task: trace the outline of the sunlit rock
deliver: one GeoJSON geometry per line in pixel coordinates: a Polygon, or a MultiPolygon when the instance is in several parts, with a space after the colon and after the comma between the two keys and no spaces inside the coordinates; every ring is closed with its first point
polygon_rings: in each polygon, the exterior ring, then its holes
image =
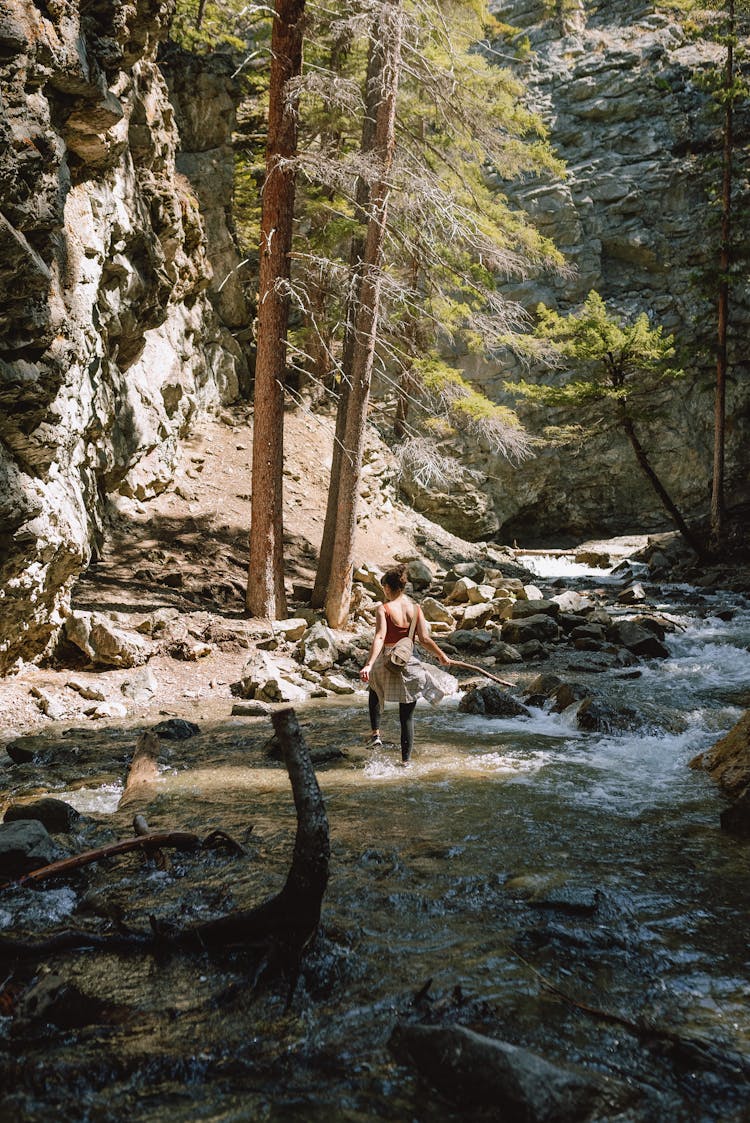
{"type": "Polygon", "coordinates": [[[145,663],[153,652],[151,643],[138,633],[127,631],[114,625],[110,619],[100,613],[76,611],[70,614],[65,620],[65,630],[66,638],[81,650],[93,664],[114,667],[132,667],[145,663]]]}

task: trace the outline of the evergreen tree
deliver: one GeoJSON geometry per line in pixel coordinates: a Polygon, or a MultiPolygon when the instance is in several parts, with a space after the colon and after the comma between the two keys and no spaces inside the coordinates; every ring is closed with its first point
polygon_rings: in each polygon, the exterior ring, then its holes
{"type": "Polygon", "coordinates": [[[289,81],[301,73],[303,22],[305,0],[277,0],[272,35],[266,172],[262,207],[256,368],[255,372],[251,531],[247,594],[247,609],[254,615],[278,619],[286,616],[283,564],[283,425],[286,337],[290,302],[289,285],[296,170],[297,108],[294,97],[289,96],[289,81]]]}
{"type": "Polygon", "coordinates": [[[608,311],[600,295],[592,291],[579,311],[565,316],[540,304],[535,338],[551,345],[560,369],[560,380],[555,384],[507,383],[506,388],[535,404],[561,408],[581,426],[619,427],[628,439],[640,468],[685,540],[700,558],[704,555],[704,547],[688,525],[658,476],[637,432],[637,422],[647,418],[651,421],[657,413],[663,391],[685,374],[670,364],[675,354],[673,336],[664,336],[662,327],[651,328],[647,315],[642,313],[631,323],[608,311]]]}

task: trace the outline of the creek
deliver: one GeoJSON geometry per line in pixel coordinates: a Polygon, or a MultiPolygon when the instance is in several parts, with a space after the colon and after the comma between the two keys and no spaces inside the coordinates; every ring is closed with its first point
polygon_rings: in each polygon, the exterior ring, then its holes
{"type": "MultiPolygon", "coordinates": [[[[555,1062],[580,1064],[638,1087],[639,1101],[618,1120],[747,1121],[750,1044],[748,913],[750,846],[719,831],[720,796],[706,777],[686,764],[735,722],[750,703],[750,605],[740,597],[672,586],[659,589],[651,601],[677,625],[666,638],[670,658],[640,665],[638,678],[617,670],[590,675],[600,696],[639,712],[638,732],[581,733],[570,714],[533,709],[530,717],[495,719],[462,714],[455,699],[417,710],[415,762],[403,770],[395,743],[369,754],[360,748],[367,726],[364,694],[296,707],[310,749],[345,748],[350,757],[318,769],[331,829],[331,872],[320,936],[309,954],[291,1008],[279,980],[254,980],[255,962],[245,955],[156,957],[85,951],[49,957],[47,967],[95,1004],[84,1025],[0,1019],[0,1071],[7,1083],[0,1119],[182,1123],[187,1120],[360,1123],[377,1120],[447,1122],[470,1117],[429,1089],[388,1051],[387,1040],[399,1019],[462,1025],[531,1049],[555,1062]],[[675,1031],[671,1044],[594,1017],[544,987],[546,978],[577,1002],[675,1031]]],[[[245,857],[176,855],[166,871],[131,858],[74,876],[50,888],[7,891],[0,899],[0,925],[33,930],[109,923],[122,915],[131,927],[147,929],[149,915],[184,923],[253,904],[280,888],[290,861],[295,821],[286,773],[265,753],[271,725],[264,719],[228,718],[209,711],[194,714],[202,733],[172,745],[147,815],[151,829],[225,830],[246,843],[245,857]]],[[[129,815],[115,810],[121,789],[115,773],[75,788],[72,762],[47,788],[84,811],[103,833],[129,834],[129,815]]],[[[533,559],[541,582],[562,575],[568,588],[612,580],[559,559],[533,559]]],[[[120,728],[85,741],[86,753],[114,744],[132,747],[133,731],[120,728]]],[[[397,738],[396,707],[386,707],[384,735],[397,738]]]]}

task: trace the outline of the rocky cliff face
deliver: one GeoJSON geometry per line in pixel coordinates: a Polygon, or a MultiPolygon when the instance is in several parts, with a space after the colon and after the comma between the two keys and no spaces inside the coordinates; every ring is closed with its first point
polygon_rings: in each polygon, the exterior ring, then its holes
{"type": "MultiPolygon", "coordinates": [[[[561,281],[536,275],[506,291],[531,311],[541,301],[565,311],[581,303],[594,288],[621,314],[647,313],[676,337],[691,377],[702,361],[702,379],[688,380],[673,397],[665,420],[643,429],[642,438],[662,479],[685,512],[694,516],[706,512],[710,486],[713,411],[712,360],[698,353],[713,346],[715,309],[697,294],[696,271],[717,266],[718,246],[708,229],[706,196],[718,173],[708,171],[706,156],[718,155],[716,125],[696,77],[716,57],[716,49],[690,41],[681,27],[655,5],[636,0],[579,0],[566,4],[563,20],[545,0],[494,0],[493,12],[529,38],[533,51],[520,71],[528,85],[531,103],[547,123],[552,144],[568,167],[565,182],[528,182],[515,196],[537,225],[560,247],[575,272],[561,281]]],[[[666,516],[638,469],[625,438],[608,432],[571,448],[546,447],[519,468],[479,453],[470,454],[468,464],[488,476],[487,486],[477,488],[473,508],[482,537],[492,528],[506,540],[562,533],[581,535],[653,530],[666,526],[666,516]]],[[[749,498],[745,463],[750,424],[747,353],[741,344],[750,329],[750,291],[746,283],[735,288],[733,298],[734,374],[728,395],[728,497],[737,503],[749,498]]],[[[507,361],[469,365],[468,373],[483,382],[491,395],[504,401],[503,382],[516,374],[507,361]]],[[[561,418],[544,417],[522,405],[518,411],[533,432],[561,418]]],[[[426,513],[451,508],[451,496],[416,496],[426,513]]],[[[457,500],[456,519],[465,523],[470,502],[465,490],[457,500]]],[[[738,145],[750,135],[746,113],[736,119],[738,145]]]]}
{"type": "Polygon", "coordinates": [[[145,497],[166,486],[175,465],[178,439],[196,414],[234,397],[246,373],[242,350],[228,329],[248,322],[241,289],[234,278],[219,288],[238,261],[224,217],[231,201],[231,172],[225,166],[234,115],[228,76],[219,65],[204,74],[199,113],[189,108],[190,71],[186,61],[174,56],[168,68],[174,99],[156,58],[171,4],[156,0],[117,0],[80,4],[75,0],[5,0],[0,17],[0,559],[0,674],[22,656],[40,654],[57,631],[71,584],[96,549],[109,495],[145,497]],[[192,112],[195,127],[185,129],[182,148],[174,117],[188,121],[192,112]]]}

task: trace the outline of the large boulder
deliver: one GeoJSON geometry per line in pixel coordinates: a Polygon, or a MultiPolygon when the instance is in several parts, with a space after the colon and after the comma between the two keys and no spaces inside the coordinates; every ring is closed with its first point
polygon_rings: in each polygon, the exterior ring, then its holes
{"type": "Polygon", "coordinates": [[[57,851],[54,843],[45,827],[36,819],[26,819],[0,824],[0,877],[9,878],[16,878],[52,862],[57,858],[57,851]]]}
{"type": "Polygon", "coordinates": [[[728,796],[738,798],[750,785],[750,710],[747,710],[737,723],[709,749],[699,754],[690,761],[690,767],[704,769],[728,796]]]}
{"type": "Polygon", "coordinates": [[[557,640],[561,634],[561,630],[551,615],[541,613],[530,616],[522,620],[507,620],[502,627],[502,637],[504,641],[512,645],[517,646],[533,641],[543,642],[557,640]]]}
{"type": "Polygon", "coordinates": [[[463,653],[487,653],[496,641],[495,633],[484,629],[458,629],[440,641],[444,647],[463,653]]]}
{"type": "Polygon", "coordinates": [[[49,833],[67,833],[74,827],[80,817],[79,812],[69,804],[61,800],[51,797],[45,797],[26,804],[11,804],[4,813],[3,822],[35,821],[41,823],[49,833]]]}
{"type": "Polygon", "coordinates": [[[253,699],[264,702],[297,702],[305,700],[308,696],[306,689],[285,676],[277,663],[263,649],[257,649],[244,665],[240,680],[232,686],[234,695],[247,699],[253,699]]]}
{"type": "Polygon", "coordinates": [[[459,707],[460,712],[478,715],[497,717],[505,717],[528,716],[530,712],[527,708],[516,700],[509,692],[495,685],[489,684],[470,689],[461,700],[459,707]]]}
{"type": "Polygon", "coordinates": [[[114,624],[112,620],[100,613],[76,611],[70,614],[65,621],[65,634],[68,640],[81,650],[94,665],[112,667],[134,667],[145,663],[153,652],[152,644],[140,634],[123,629],[114,624]]]}
{"type": "Polygon", "coordinates": [[[421,607],[426,620],[431,623],[436,622],[453,624],[453,616],[449,610],[439,601],[432,597],[426,597],[421,602],[421,607]]]}
{"type": "Polygon", "coordinates": [[[546,614],[557,618],[561,610],[559,603],[553,599],[529,599],[515,601],[507,608],[502,613],[505,618],[515,620],[522,620],[538,614],[546,614]]]}
{"type": "Polygon", "coordinates": [[[607,1118],[633,1098],[633,1091],[596,1073],[552,1064],[542,1057],[506,1042],[486,1037],[461,1026],[396,1025],[388,1045],[401,1063],[411,1062],[422,1076],[464,1111],[491,1110],[490,1119],[519,1123],[584,1123],[588,1120],[607,1118]]]}
{"type": "Polygon", "coordinates": [[[669,657],[669,651],[654,632],[642,624],[632,620],[615,620],[607,630],[607,639],[611,642],[622,645],[634,654],[646,658],[665,658],[669,657]]]}
{"type": "Polygon", "coordinates": [[[407,577],[415,591],[419,591],[427,588],[432,584],[433,578],[433,571],[427,562],[420,558],[413,558],[406,562],[407,577]]]}
{"type": "Polygon", "coordinates": [[[322,622],[318,622],[305,634],[300,644],[300,649],[304,665],[314,671],[324,672],[333,667],[337,660],[339,653],[335,636],[329,627],[322,622]]]}
{"type": "Polygon", "coordinates": [[[461,619],[461,628],[464,630],[479,629],[483,629],[487,623],[491,620],[495,612],[494,606],[490,603],[472,603],[467,606],[461,619]]]}

